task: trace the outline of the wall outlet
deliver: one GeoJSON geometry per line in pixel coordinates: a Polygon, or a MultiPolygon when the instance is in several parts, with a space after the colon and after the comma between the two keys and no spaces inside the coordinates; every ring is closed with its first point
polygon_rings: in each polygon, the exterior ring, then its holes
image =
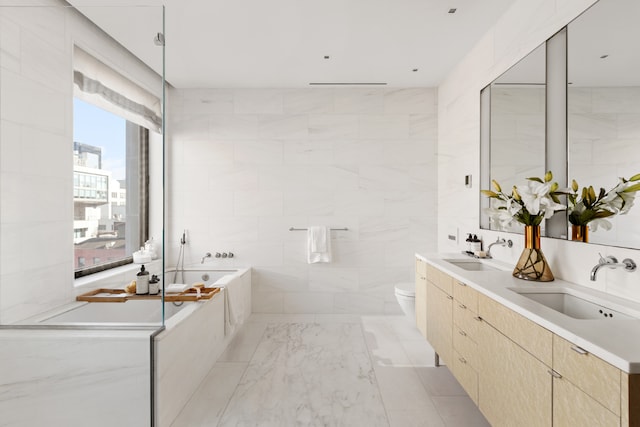
{"type": "Polygon", "coordinates": [[[452,227],[448,229],[447,234],[447,240],[451,243],[457,243],[458,239],[458,228],[456,227],[452,227]]]}

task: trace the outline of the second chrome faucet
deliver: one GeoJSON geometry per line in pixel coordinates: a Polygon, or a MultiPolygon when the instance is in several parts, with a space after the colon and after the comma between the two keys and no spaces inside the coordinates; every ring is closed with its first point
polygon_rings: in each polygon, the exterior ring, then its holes
{"type": "Polygon", "coordinates": [[[637,267],[635,262],[629,258],[624,259],[620,264],[615,256],[610,256],[604,257],[600,254],[600,259],[597,265],[592,268],[590,275],[590,281],[596,281],[596,277],[599,269],[603,267],[607,267],[612,269],[619,268],[624,268],[626,271],[631,272],[635,271],[637,267]]]}

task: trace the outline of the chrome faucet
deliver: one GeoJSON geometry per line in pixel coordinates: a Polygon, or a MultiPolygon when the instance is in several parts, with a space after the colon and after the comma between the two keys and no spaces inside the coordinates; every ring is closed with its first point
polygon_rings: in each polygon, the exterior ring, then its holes
{"type": "Polygon", "coordinates": [[[605,266],[612,269],[619,268],[624,268],[625,271],[632,272],[636,270],[636,263],[632,260],[628,258],[624,259],[622,263],[618,263],[618,259],[612,256],[603,257],[601,254],[599,261],[597,265],[592,268],[590,275],[590,281],[596,281],[596,275],[600,268],[605,266]]]}
{"type": "Polygon", "coordinates": [[[203,264],[205,259],[208,258],[210,258],[212,256],[210,252],[208,252],[202,257],[201,262],[201,264],[203,264]]]}
{"type": "Polygon", "coordinates": [[[510,248],[513,246],[513,242],[510,240],[506,240],[502,238],[497,238],[497,240],[489,245],[486,252],[486,258],[491,258],[491,253],[490,255],[491,248],[495,245],[502,246],[506,246],[510,248]]]}

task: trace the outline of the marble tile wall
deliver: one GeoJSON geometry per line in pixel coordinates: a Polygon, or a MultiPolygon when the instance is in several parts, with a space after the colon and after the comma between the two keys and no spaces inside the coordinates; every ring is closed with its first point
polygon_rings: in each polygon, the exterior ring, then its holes
{"type": "Polygon", "coordinates": [[[254,267],[253,308],[255,312],[286,313],[371,313],[398,312],[393,291],[394,282],[413,281],[412,253],[435,250],[437,97],[435,89],[313,89],[202,89],[170,90],[169,173],[169,265],[177,261],[178,239],[184,229],[188,229],[189,241],[185,249],[185,262],[199,262],[204,252],[233,252],[237,256],[232,260],[212,259],[204,261],[218,267],[237,265],[254,267]],[[306,227],[312,225],[348,227],[349,231],[332,231],[333,263],[308,265],[306,261],[306,232],[288,232],[289,227],[306,227]]]}
{"type": "Polygon", "coordinates": [[[124,73],[149,90],[161,90],[157,77],[112,39],[97,29],[95,25],[68,7],[67,3],[57,0],[43,0],[36,2],[40,7],[24,7],[26,2],[7,2],[21,7],[0,7],[0,287],[0,323],[10,323],[32,316],[69,301],[74,297],[73,274],[73,248],[72,163],[73,140],[72,129],[72,48],[74,41],[104,62],[124,73]]]}
{"type": "MultiPolygon", "coordinates": [[[[464,187],[463,174],[468,173],[479,178],[480,90],[590,6],[595,0],[547,0],[535,2],[519,0],[510,7],[495,25],[445,79],[438,88],[438,251],[461,251],[462,244],[450,241],[447,236],[454,233],[477,232],[488,242],[494,241],[498,236],[511,238],[514,242],[513,248],[497,248],[492,253],[499,259],[515,263],[520,254],[523,244],[521,235],[479,230],[479,188],[476,184],[470,189],[464,187]]],[[[637,285],[637,276],[616,270],[608,271],[595,282],[589,281],[589,271],[597,263],[599,252],[605,255],[614,255],[620,259],[627,257],[638,259],[640,251],[620,248],[551,239],[542,239],[543,249],[556,277],[631,299],[640,301],[640,289],[637,285]]]]}

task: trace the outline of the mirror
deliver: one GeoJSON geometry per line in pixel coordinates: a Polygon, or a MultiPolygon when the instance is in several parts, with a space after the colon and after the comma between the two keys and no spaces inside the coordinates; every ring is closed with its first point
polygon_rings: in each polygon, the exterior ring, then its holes
{"type": "MultiPolygon", "coordinates": [[[[597,190],[602,187],[607,191],[616,185],[619,177],[628,178],[640,172],[640,78],[640,53],[635,45],[640,38],[640,27],[637,22],[640,15],[640,3],[634,0],[601,0],[568,25],[568,28],[568,142],[568,179],[575,179],[581,187],[592,185],[597,190]]],[[[604,230],[599,226],[594,233],[592,226],[589,235],[589,242],[594,243],[635,248],[640,248],[640,208],[636,206],[625,215],[617,215],[609,219],[612,225],[611,230],[604,230]]]]}
{"type": "MultiPolygon", "coordinates": [[[[494,81],[481,92],[481,188],[489,189],[494,178],[505,188],[523,181],[528,176],[540,176],[550,169],[562,187],[575,179],[580,186],[593,186],[596,192],[603,188],[607,191],[618,185],[618,177],[628,178],[640,172],[640,101],[640,54],[632,43],[640,38],[640,27],[636,24],[640,13],[640,4],[632,0],[600,0],[558,33],[494,81]],[[532,95],[541,80],[543,93],[542,100],[548,110],[535,117],[532,100],[539,98],[532,95]],[[553,76],[566,75],[567,81],[561,83],[553,76]],[[556,55],[557,51],[566,51],[566,55],[556,55]]],[[[640,209],[635,207],[626,214],[608,218],[611,230],[600,227],[594,232],[594,223],[590,223],[588,242],[613,246],[640,248],[640,209]]],[[[572,235],[572,228],[566,217],[558,214],[549,222],[542,236],[565,238],[572,235]]],[[[480,226],[484,229],[498,229],[483,210],[490,205],[486,197],[481,198],[480,226]]],[[[516,224],[510,231],[520,232],[521,228],[516,224]]]]}
{"type": "MultiPolygon", "coordinates": [[[[506,188],[525,182],[527,177],[545,175],[545,124],[546,84],[545,57],[546,49],[544,43],[508,70],[483,90],[482,96],[490,110],[490,114],[483,121],[490,130],[490,148],[486,153],[489,171],[489,176],[482,188],[489,188],[491,180],[495,180],[506,188]]],[[[514,222],[506,231],[522,233],[522,225],[514,222]]],[[[484,228],[499,230],[498,225],[487,221],[484,228]]],[[[486,199],[485,206],[489,206],[486,199]]]]}

